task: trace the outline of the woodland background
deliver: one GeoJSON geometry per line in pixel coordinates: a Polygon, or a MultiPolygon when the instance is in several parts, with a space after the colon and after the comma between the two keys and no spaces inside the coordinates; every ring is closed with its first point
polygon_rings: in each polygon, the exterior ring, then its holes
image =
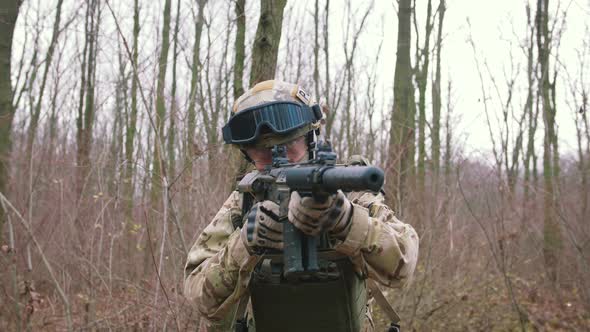
{"type": "MultiPolygon", "coordinates": [[[[234,99],[254,83],[273,78],[300,83],[322,102],[325,115],[325,135],[332,140],[342,161],[352,154],[363,154],[387,172],[387,202],[420,234],[420,258],[413,284],[406,289],[386,292],[403,318],[404,330],[429,331],[457,330],[584,331],[590,326],[590,131],[588,117],[590,34],[588,27],[569,27],[584,32],[575,49],[576,61],[562,61],[560,43],[569,15],[589,15],[590,3],[573,8],[570,1],[544,0],[521,2],[527,19],[508,38],[518,52],[502,59],[509,69],[500,74],[476,51],[486,41],[468,38],[479,80],[470,83],[481,87],[478,108],[484,118],[491,143],[486,153],[473,158],[460,138],[461,115],[454,113],[453,76],[441,64],[449,52],[445,47],[447,15],[462,8],[439,1],[381,1],[191,0],[129,1],[103,0],[5,0],[0,3],[0,196],[0,330],[185,330],[197,327],[199,317],[182,296],[183,266],[188,248],[228,195],[238,173],[245,171],[238,152],[222,144],[220,129],[227,119],[234,99]],[[397,34],[367,35],[367,25],[393,19],[397,34]],[[558,118],[568,120],[576,138],[564,153],[558,118]],[[395,45],[397,57],[383,60],[381,45],[395,45]],[[377,64],[383,61],[395,62],[395,71],[383,72],[377,64]],[[378,52],[364,53],[362,45],[377,42],[378,52]],[[342,29],[331,29],[333,20],[343,21],[342,29]]],[[[377,331],[385,329],[385,318],[376,310],[377,331]]]]}

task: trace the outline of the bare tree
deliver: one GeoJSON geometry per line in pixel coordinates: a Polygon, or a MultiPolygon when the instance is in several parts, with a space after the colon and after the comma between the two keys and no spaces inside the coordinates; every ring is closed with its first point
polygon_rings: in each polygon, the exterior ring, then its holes
{"type": "Polygon", "coordinates": [[[92,137],[95,115],[95,90],[96,68],[96,50],[100,15],[98,9],[98,0],[93,0],[87,5],[86,20],[86,38],[82,58],[79,105],[78,106],[77,129],[77,162],[78,166],[77,183],[77,189],[78,197],[81,197],[85,182],[88,176],[90,168],[90,152],[92,144],[92,137]]]}
{"type": "Polygon", "coordinates": [[[170,179],[174,179],[176,176],[176,156],[175,152],[176,124],[176,117],[178,116],[177,95],[177,61],[179,53],[178,46],[178,37],[180,25],[180,17],[181,1],[177,0],[176,17],[173,35],[173,53],[172,76],[170,111],[168,135],[167,140],[167,158],[169,161],[169,171],[168,175],[170,179]]]}
{"type": "MultiPolygon", "coordinates": [[[[91,161],[91,153],[95,120],[95,114],[96,106],[95,102],[96,82],[96,59],[101,12],[100,11],[99,0],[93,0],[87,4],[85,26],[85,42],[82,57],[80,90],[78,108],[78,116],[76,120],[77,130],[77,151],[76,158],[77,164],[76,193],[79,202],[84,202],[83,197],[92,166],[91,161]]],[[[81,248],[84,246],[84,233],[87,222],[82,216],[78,215],[75,221],[78,242],[81,248]]],[[[94,319],[94,299],[89,298],[84,301],[84,321],[89,322],[94,319]]],[[[86,290],[90,295],[95,292],[91,266],[86,266],[84,273],[87,279],[86,290]]]]}
{"type": "Polygon", "coordinates": [[[333,100],[330,95],[331,93],[330,60],[329,43],[329,19],[330,1],[326,0],[325,3],[324,13],[323,38],[323,50],[325,61],[325,68],[324,66],[325,74],[324,80],[325,85],[323,90],[323,94],[326,99],[326,103],[324,109],[326,115],[325,134],[327,138],[330,138],[332,128],[336,113],[335,112],[336,106],[333,100]]]}
{"type": "MultiPolygon", "coordinates": [[[[233,98],[234,102],[244,93],[243,80],[244,73],[245,53],[246,16],[245,10],[246,0],[236,0],[235,4],[236,26],[236,35],[234,43],[234,47],[235,51],[234,56],[233,79],[233,98]]],[[[232,191],[235,186],[235,177],[239,177],[247,172],[249,164],[242,156],[242,153],[233,145],[228,148],[230,157],[229,162],[230,167],[229,174],[235,175],[228,180],[228,191],[232,191]]]]}
{"type": "Polygon", "coordinates": [[[30,121],[26,155],[31,156],[33,144],[36,136],[39,119],[41,112],[41,108],[46,85],[48,79],[50,66],[51,68],[54,53],[58,40],[60,29],[60,24],[63,0],[58,0],[52,36],[45,59],[45,65],[42,76],[35,107],[31,114],[30,121]]]}
{"type": "Polygon", "coordinates": [[[537,182],[537,156],[535,150],[535,135],[537,127],[539,110],[538,103],[538,98],[535,108],[535,96],[534,92],[535,74],[538,64],[534,62],[535,30],[535,24],[532,17],[530,5],[527,4],[526,9],[528,34],[527,35],[527,44],[525,48],[527,59],[527,95],[525,105],[525,111],[527,114],[527,121],[528,133],[526,150],[523,154],[524,158],[524,204],[528,204],[531,200],[531,184],[536,188],[537,182]],[[531,176],[533,180],[531,183],[531,176]]]}
{"type": "MultiPolygon", "coordinates": [[[[13,34],[20,7],[23,1],[4,1],[0,6],[0,192],[6,192],[6,187],[9,167],[8,167],[11,144],[10,136],[15,109],[13,102],[14,91],[11,84],[11,63],[13,34]]],[[[0,239],[2,241],[3,227],[7,211],[3,211],[0,215],[0,239]]]]}
{"type": "Polygon", "coordinates": [[[192,161],[195,150],[195,142],[194,144],[196,125],[196,113],[198,82],[200,78],[201,63],[200,60],[200,49],[201,37],[203,29],[204,19],[204,8],[208,0],[198,0],[197,16],[195,22],[195,38],[193,46],[193,53],[191,65],[191,79],[187,115],[187,130],[186,145],[188,150],[185,157],[185,168],[188,169],[189,177],[189,182],[192,178],[192,161]]]}
{"type": "Polygon", "coordinates": [[[540,95],[545,129],[543,149],[544,206],[544,241],[543,250],[546,270],[551,281],[556,281],[562,240],[561,230],[556,215],[557,190],[556,186],[559,174],[558,161],[557,140],[555,126],[555,101],[554,97],[555,83],[550,81],[550,62],[551,38],[548,25],[549,17],[548,0],[537,0],[536,26],[538,59],[541,74],[538,94],[540,95]]]}
{"type": "MultiPolygon", "coordinates": [[[[566,103],[569,109],[572,110],[576,133],[577,166],[581,185],[579,190],[580,198],[580,209],[578,215],[578,220],[582,223],[588,219],[588,201],[590,194],[590,185],[589,180],[590,172],[590,138],[589,123],[587,113],[590,91],[588,87],[586,73],[590,46],[587,42],[583,42],[582,47],[576,50],[577,56],[577,60],[580,65],[578,73],[570,73],[571,69],[568,69],[563,63],[563,68],[565,72],[567,79],[568,88],[571,99],[566,99],[566,103]]],[[[586,34],[590,31],[586,27],[586,34]]]]}
{"type": "Polygon", "coordinates": [[[319,0],[314,1],[314,70],[313,74],[314,84],[315,97],[319,100],[320,96],[319,88],[319,51],[320,47],[319,38],[319,0]]]}
{"type": "Polygon", "coordinates": [[[381,51],[383,43],[383,39],[382,39],[375,57],[373,71],[367,71],[366,99],[365,108],[367,111],[367,120],[369,127],[366,152],[366,156],[370,161],[374,161],[376,153],[379,129],[376,130],[373,124],[374,117],[376,109],[376,97],[378,70],[379,59],[381,56],[381,51]]]}
{"type": "Polygon", "coordinates": [[[411,0],[400,0],[398,12],[398,31],[396,64],[394,78],[394,101],[391,120],[389,147],[389,158],[387,166],[388,189],[391,194],[390,203],[394,210],[403,215],[403,203],[407,194],[408,175],[412,173],[413,166],[414,124],[414,98],[412,80],[412,72],[410,60],[411,38],[411,19],[412,9],[411,0]]]}
{"type": "MultiPolygon", "coordinates": [[[[444,178],[444,189],[446,199],[450,196],[452,181],[453,169],[452,161],[454,152],[452,141],[454,133],[453,132],[451,120],[452,116],[452,110],[453,110],[451,101],[452,85],[452,81],[449,79],[447,87],[447,107],[445,119],[445,147],[443,156],[444,178]]],[[[447,221],[449,228],[450,240],[449,247],[451,251],[453,248],[453,223],[449,216],[449,208],[445,203],[442,208],[443,209],[442,214],[443,220],[447,221]]]]}
{"type": "Polygon", "coordinates": [[[353,108],[351,96],[356,95],[353,91],[354,83],[357,79],[355,70],[354,61],[359,39],[366,23],[368,17],[373,7],[373,3],[370,4],[364,12],[358,27],[351,27],[353,11],[349,0],[348,7],[349,17],[343,49],[345,57],[345,78],[346,86],[344,110],[344,119],[343,128],[341,128],[338,143],[344,142],[342,135],[346,132],[347,155],[359,154],[357,143],[358,143],[357,136],[355,136],[353,127],[357,122],[352,117],[351,112],[353,108]]]}
{"type": "Polygon", "coordinates": [[[430,43],[431,35],[434,25],[434,18],[432,12],[432,7],[431,0],[427,4],[427,9],[425,27],[424,45],[420,49],[418,34],[417,21],[414,5],[413,12],[413,17],[416,33],[416,67],[415,78],[419,93],[418,108],[418,150],[417,173],[418,195],[424,200],[426,161],[426,90],[428,82],[428,78],[430,59],[430,43]]]}
{"type": "MultiPolygon", "coordinates": [[[[162,40],[158,62],[158,71],[156,93],[156,107],[153,149],[152,171],[151,184],[151,207],[159,212],[162,202],[168,202],[163,197],[162,192],[168,190],[167,185],[167,181],[166,166],[163,148],[164,127],[166,114],[165,96],[164,93],[166,82],[166,76],[168,61],[168,55],[170,44],[170,34],[171,0],[166,0],[163,13],[162,40]]],[[[152,265],[150,263],[152,259],[150,249],[156,247],[156,237],[152,235],[152,238],[146,237],[146,243],[144,259],[144,275],[150,270],[152,265]]],[[[155,228],[156,218],[152,218],[148,223],[148,233],[155,234],[155,228]]],[[[167,224],[167,219],[163,217],[163,222],[167,224]]]]}
{"type": "MultiPolygon", "coordinates": [[[[138,108],[138,71],[139,45],[138,41],[140,32],[140,21],[139,17],[140,13],[139,0],[134,0],[133,31],[133,46],[131,59],[132,65],[131,92],[130,90],[131,100],[130,110],[126,116],[125,147],[125,176],[123,182],[124,197],[127,199],[125,206],[126,216],[125,224],[126,228],[125,234],[132,234],[133,230],[133,214],[135,185],[134,180],[135,167],[134,148],[137,130],[138,108]]],[[[126,251],[129,256],[133,248],[132,240],[128,238],[126,251]]]]}
{"type": "MultiPolygon", "coordinates": [[[[260,17],[258,24],[252,52],[252,64],[250,76],[250,87],[262,81],[274,79],[277,65],[278,50],[281,36],[284,8],[285,10],[286,0],[279,0],[275,1],[269,0],[261,0],[260,17]]],[[[234,176],[230,180],[230,186],[233,187],[234,179],[239,178],[245,173],[248,168],[248,163],[238,156],[237,151],[234,151],[232,161],[231,170],[235,171],[234,176]]],[[[238,32],[241,28],[241,22],[238,21],[238,32]]],[[[236,14],[242,9],[236,8],[236,14]]],[[[236,38],[236,43],[241,40],[236,38]]],[[[236,45],[239,49],[242,45],[236,45]]],[[[234,71],[234,75],[239,74],[234,71]]]]}
{"type": "Polygon", "coordinates": [[[216,169],[216,162],[218,150],[219,136],[218,126],[221,115],[226,113],[226,109],[221,107],[224,96],[227,96],[223,88],[224,77],[228,77],[231,73],[225,72],[230,40],[231,28],[232,21],[229,17],[231,10],[228,6],[227,20],[228,26],[222,48],[220,53],[214,53],[216,51],[213,45],[214,40],[211,34],[213,22],[213,18],[205,22],[207,34],[207,42],[204,55],[206,60],[202,63],[201,78],[197,84],[198,90],[198,103],[204,130],[202,132],[205,136],[207,148],[208,165],[210,170],[216,169]],[[215,63],[212,59],[219,59],[219,63],[215,63]]]}
{"type": "Polygon", "coordinates": [[[52,90],[51,93],[50,109],[49,124],[49,152],[50,164],[52,164],[53,159],[56,152],[55,147],[58,134],[58,99],[65,70],[62,63],[64,54],[64,47],[58,50],[54,73],[53,74],[53,84],[50,86],[52,90]]]}
{"type": "Polygon", "coordinates": [[[250,87],[262,81],[274,79],[277,63],[278,49],[281,37],[283,14],[287,0],[261,0],[260,16],[256,33],[252,54],[252,64],[250,80],[250,87]]]}
{"type": "Polygon", "coordinates": [[[432,128],[431,137],[432,143],[431,150],[432,170],[436,184],[440,168],[440,132],[441,110],[441,78],[442,38],[443,24],[446,7],[445,0],[440,0],[438,10],[438,22],[436,42],[436,55],[435,59],[436,63],[435,70],[435,77],[433,81],[432,92],[432,128]]]}
{"type": "Polygon", "coordinates": [[[234,79],[233,84],[233,96],[235,100],[244,93],[243,80],[245,56],[245,44],[246,22],[246,15],[245,10],[246,0],[236,0],[235,4],[236,26],[236,34],[234,46],[235,50],[234,59],[234,71],[233,75],[234,79]]]}

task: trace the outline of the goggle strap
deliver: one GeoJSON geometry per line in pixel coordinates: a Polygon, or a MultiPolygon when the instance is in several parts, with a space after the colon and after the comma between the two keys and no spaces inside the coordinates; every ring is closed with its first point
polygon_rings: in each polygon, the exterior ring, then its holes
{"type": "Polygon", "coordinates": [[[315,105],[312,105],[311,109],[316,120],[317,121],[321,120],[322,118],[322,114],[321,107],[317,104],[313,104],[315,105]]]}

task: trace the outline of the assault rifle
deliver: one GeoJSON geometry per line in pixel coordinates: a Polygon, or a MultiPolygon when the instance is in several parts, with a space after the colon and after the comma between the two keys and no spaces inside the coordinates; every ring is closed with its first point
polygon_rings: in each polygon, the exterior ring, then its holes
{"type": "Polygon", "coordinates": [[[384,180],[383,172],[380,168],[371,166],[336,165],[336,155],[329,144],[320,142],[315,146],[315,158],[303,163],[289,163],[286,157],[286,147],[278,145],[272,148],[272,163],[262,172],[255,172],[247,174],[238,185],[238,190],[246,195],[250,195],[257,201],[270,200],[276,202],[279,206],[279,221],[283,223],[283,248],[284,277],[288,280],[296,280],[305,275],[312,275],[319,269],[317,255],[318,237],[307,236],[288,221],[288,207],[291,191],[298,191],[301,196],[312,196],[315,200],[323,202],[339,190],[346,192],[353,191],[371,191],[378,192],[382,187],[384,180]]]}

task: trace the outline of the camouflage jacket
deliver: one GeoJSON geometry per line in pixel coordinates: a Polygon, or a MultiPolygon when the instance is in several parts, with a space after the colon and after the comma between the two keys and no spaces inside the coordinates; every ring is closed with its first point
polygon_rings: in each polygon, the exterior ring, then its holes
{"type": "MultiPolygon", "coordinates": [[[[232,220],[241,219],[242,195],[235,190],[226,201],[208,226],[202,231],[189,252],[185,268],[184,294],[197,309],[206,320],[201,320],[201,330],[218,330],[232,321],[238,301],[246,293],[251,274],[260,257],[249,254],[240,236],[240,230],[233,227],[232,220]]],[[[345,240],[340,242],[335,246],[336,250],[350,257],[357,271],[387,287],[402,287],[411,279],[417,262],[419,238],[411,226],[400,221],[384,203],[384,197],[380,194],[354,192],[347,195],[354,206],[351,229],[345,240]]],[[[372,320],[368,316],[363,330],[372,331],[372,320]]]]}

